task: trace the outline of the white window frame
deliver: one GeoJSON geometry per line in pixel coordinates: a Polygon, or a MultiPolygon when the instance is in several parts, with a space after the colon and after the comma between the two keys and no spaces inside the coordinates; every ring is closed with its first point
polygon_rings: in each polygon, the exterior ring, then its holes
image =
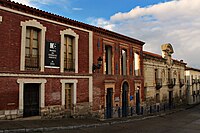
{"type": "Polygon", "coordinates": [[[44,27],[41,23],[36,20],[32,19],[34,20],[24,21],[26,22],[21,22],[22,31],[21,34],[21,55],[20,66],[20,70],[23,71],[25,70],[25,54],[26,38],[26,31],[27,27],[34,27],[39,29],[41,30],[40,34],[41,32],[40,38],[41,36],[40,40],[39,53],[40,56],[39,61],[40,67],[40,71],[44,71],[44,66],[45,50],[45,37],[46,27],[44,27]]]}
{"type": "Polygon", "coordinates": [[[40,108],[44,108],[45,106],[45,83],[48,81],[45,79],[19,79],[18,78],[17,83],[19,83],[19,110],[23,112],[24,107],[23,102],[24,104],[24,84],[31,83],[33,83],[40,84],[39,93],[39,104],[40,108]]]}
{"type": "Polygon", "coordinates": [[[77,97],[77,86],[78,80],[74,79],[66,79],[68,80],[64,79],[61,79],[60,81],[62,85],[62,95],[61,93],[62,99],[62,106],[65,106],[66,105],[65,100],[66,99],[65,94],[66,93],[65,90],[65,85],[68,84],[73,84],[72,93],[72,105],[76,106],[74,105],[76,105],[77,97]]]}
{"type": "Polygon", "coordinates": [[[74,52],[75,52],[74,54],[75,58],[74,56],[75,62],[75,73],[78,73],[78,43],[79,35],[75,33],[72,29],[68,28],[70,29],[62,30],[64,31],[60,31],[61,39],[61,59],[60,72],[63,73],[64,71],[64,48],[65,40],[65,36],[73,36],[75,40],[74,41],[74,45],[73,43],[74,47],[74,52]]]}
{"type": "Polygon", "coordinates": [[[2,21],[2,16],[0,16],[0,24],[2,21]]]}

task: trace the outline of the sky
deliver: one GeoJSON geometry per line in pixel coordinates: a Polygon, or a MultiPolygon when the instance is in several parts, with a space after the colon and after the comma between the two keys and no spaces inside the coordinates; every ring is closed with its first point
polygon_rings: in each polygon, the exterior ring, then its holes
{"type": "Polygon", "coordinates": [[[125,35],[145,42],[144,49],[146,51],[161,54],[161,45],[167,43],[171,43],[174,49],[174,53],[172,57],[178,60],[182,60],[187,63],[189,67],[192,67],[200,69],[200,6],[200,0],[12,0],[14,1],[49,12],[92,25],[100,27],[125,35]]]}

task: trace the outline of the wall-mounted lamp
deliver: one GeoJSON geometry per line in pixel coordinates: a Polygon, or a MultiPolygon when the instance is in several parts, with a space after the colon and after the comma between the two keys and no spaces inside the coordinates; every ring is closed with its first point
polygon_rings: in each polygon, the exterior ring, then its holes
{"type": "Polygon", "coordinates": [[[98,61],[96,66],[94,63],[93,66],[93,73],[96,69],[100,69],[101,68],[103,59],[100,57],[96,60],[98,61]]]}

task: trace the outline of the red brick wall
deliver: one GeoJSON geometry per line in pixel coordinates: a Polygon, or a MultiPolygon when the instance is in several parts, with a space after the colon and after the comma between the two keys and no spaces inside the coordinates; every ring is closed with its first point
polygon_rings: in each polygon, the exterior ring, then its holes
{"type": "Polygon", "coordinates": [[[94,94],[93,98],[94,102],[93,103],[93,110],[98,110],[100,105],[101,106],[104,107],[105,103],[105,98],[104,100],[105,94],[105,86],[104,81],[107,80],[114,80],[115,82],[115,92],[114,97],[121,97],[122,82],[127,81],[129,85],[129,92],[130,96],[134,96],[135,92],[135,82],[136,78],[138,82],[138,79],[141,83],[141,98],[142,100],[144,96],[143,83],[143,66],[142,62],[143,60],[143,56],[140,56],[141,60],[141,64],[140,66],[142,71],[142,75],[140,77],[136,77],[133,75],[134,71],[133,61],[134,59],[134,51],[131,49],[133,48],[140,52],[142,52],[142,46],[138,44],[132,43],[122,40],[119,39],[101,35],[97,34],[99,33],[94,33],[94,40],[93,38],[94,44],[93,46],[94,50],[94,58],[93,60],[95,64],[97,64],[97,60],[99,56],[103,57],[103,40],[110,40],[115,46],[113,47],[115,52],[114,55],[114,75],[104,75],[103,72],[103,68],[102,66],[98,73],[98,71],[95,72],[93,76],[93,85],[94,90],[93,94],[94,94]],[[121,48],[120,44],[125,44],[128,46],[127,49],[127,53],[129,61],[129,66],[127,66],[127,70],[129,74],[130,75],[122,76],[120,73],[120,60],[121,48]],[[100,43],[100,48],[98,48],[97,43],[98,45],[98,40],[100,43]],[[116,70],[116,64],[118,64],[118,70],[116,70]],[[130,65],[132,68],[132,72],[130,72],[130,65]]]}
{"type": "Polygon", "coordinates": [[[18,108],[19,100],[18,101],[19,97],[19,86],[17,82],[17,79],[15,78],[7,77],[9,78],[5,77],[0,77],[0,110],[9,110],[16,109],[18,108]]]}
{"type": "Polygon", "coordinates": [[[89,80],[87,79],[80,79],[78,80],[77,89],[77,103],[88,102],[89,102],[89,80]]]}
{"type": "MultiPolygon", "coordinates": [[[[0,25],[0,47],[1,45],[0,54],[0,61],[1,59],[0,66],[0,72],[2,71],[6,71],[19,72],[20,68],[20,61],[21,41],[21,27],[20,25],[21,21],[24,22],[29,20],[33,20],[33,18],[20,15],[0,10],[0,14],[3,18],[3,22],[0,25]]],[[[74,31],[79,35],[79,39],[78,41],[79,45],[78,54],[79,58],[78,61],[80,67],[79,68],[79,73],[83,73],[87,74],[89,71],[89,36],[88,32],[86,32],[70,28],[74,31]]],[[[46,32],[46,40],[55,42],[60,43],[61,41],[60,31],[64,30],[69,28],[70,27],[67,27],[51,23],[45,21],[37,20],[39,22],[47,29],[46,32]]],[[[45,69],[45,73],[52,72],[59,74],[60,69],[55,69],[51,70],[49,69],[45,69]]]]}

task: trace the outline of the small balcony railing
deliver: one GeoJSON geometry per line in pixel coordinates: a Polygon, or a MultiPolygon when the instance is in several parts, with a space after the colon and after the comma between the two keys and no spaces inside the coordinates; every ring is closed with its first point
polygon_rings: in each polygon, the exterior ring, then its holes
{"type": "Polygon", "coordinates": [[[25,58],[25,68],[29,70],[30,69],[39,69],[39,57],[38,56],[34,56],[26,55],[25,58]]]}
{"type": "Polygon", "coordinates": [[[174,78],[170,79],[168,79],[168,86],[169,88],[173,88],[174,87],[176,83],[176,79],[174,78]]]}
{"type": "Polygon", "coordinates": [[[64,62],[65,66],[64,64],[64,70],[67,71],[75,71],[75,60],[73,59],[68,59],[64,60],[64,62]]]}
{"type": "Polygon", "coordinates": [[[162,86],[162,79],[161,78],[157,78],[156,81],[156,89],[160,89],[162,86]]]}
{"type": "Polygon", "coordinates": [[[180,88],[184,86],[184,79],[179,79],[179,84],[180,88]]]}

